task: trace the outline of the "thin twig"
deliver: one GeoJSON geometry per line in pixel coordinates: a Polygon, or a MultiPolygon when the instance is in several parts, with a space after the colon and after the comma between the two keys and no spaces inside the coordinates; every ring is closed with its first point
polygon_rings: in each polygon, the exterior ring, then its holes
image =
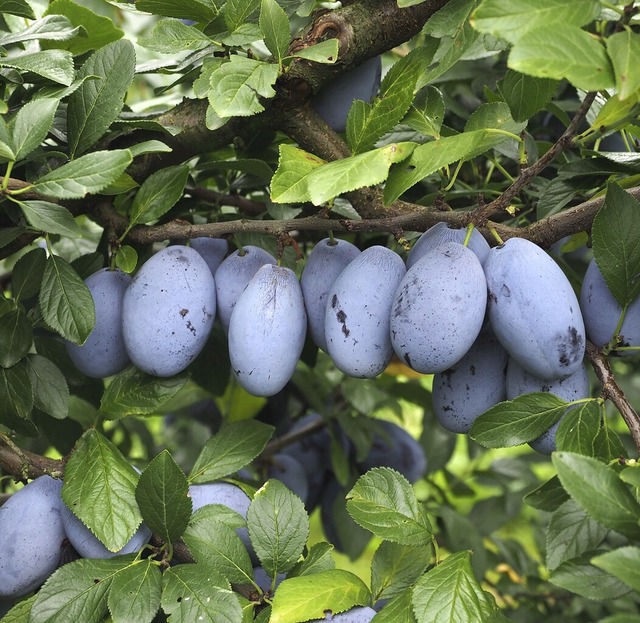
{"type": "Polygon", "coordinates": [[[587,342],[586,354],[600,382],[602,388],[601,393],[602,398],[611,401],[620,413],[628,427],[635,445],[640,453],[640,415],[633,407],[616,381],[608,359],[597,347],[590,342],[587,342]]]}
{"type": "Polygon", "coordinates": [[[483,226],[490,217],[505,210],[519,193],[535,178],[563,151],[570,146],[581,124],[585,118],[596,96],[596,92],[589,92],[585,97],[580,107],[564,132],[548,151],[529,167],[523,169],[521,173],[511,186],[504,191],[501,195],[491,202],[477,209],[472,216],[472,221],[479,226],[483,226]]]}

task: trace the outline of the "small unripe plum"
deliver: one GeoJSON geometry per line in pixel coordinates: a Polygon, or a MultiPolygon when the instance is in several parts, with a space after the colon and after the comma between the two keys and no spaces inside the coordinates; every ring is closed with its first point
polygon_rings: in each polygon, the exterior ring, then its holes
{"type": "Polygon", "coordinates": [[[67,351],[76,368],[86,375],[93,378],[103,378],[116,374],[125,368],[130,362],[125,346],[122,327],[122,311],[125,292],[132,280],[129,275],[118,269],[104,268],[89,276],[85,281],[94,301],[96,322],[92,331],[82,346],[66,341],[67,351]]]}
{"type": "Polygon", "coordinates": [[[550,380],[565,378],[578,371],[584,356],[586,341],[584,324],[577,298],[567,278],[553,258],[532,242],[521,238],[512,238],[500,246],[492,248],[484,266],[489,294],[488,310],[490,322],[494,332],[511,357],[533,375],[541,379],[550,380]]]}
{"type": "Polygon", "coordinates": [[[369,103],[379,90],[381,78],[381,57],[378,56],[367,60],[360,65],[336,76],[315,95],[312,100],[312,106],[330,127],[337,132],[343,132],[346,127],[348,113],[354,100],[359,99],[369,103]]]}
{"type": "MultiPolygon", "coordinates": [[[[599,348],[608,344],[614,337],[622,309],[609,289],[596,261],[592,259],[585,274],[580,295],[580,305],[585,325],[587,337],[599,348]]],[[[640,346],[640,296],[627,307],[623,322],[619,332],[620,346],[640,346]]],[[[626,355],[634,355],[639,351],[619,351],[615,354],[626,355]]]]}
{"type": "Polygon", "coordinates": [[[225,239],[206,237],[198,237],[190,239],[189,245],[200,254],[205,261],[211,272],[213,277],[217,269],[224,259],[228,251],[228,244],[225,239]]]}
{"type": "Polygon", "coordinates": [[[271,396],[282,390],[293,374],[302,351],[306,335],[307,320],[302,293],[298,279],[291,269],[268,264],[262,266],[255,274],[238,300],[231,316],[229,327],[229,354],[232,368],[238,381],[246,391],[256,396],[271,396]]]}
{"type": "Polygon", "coordinates": [[[212,329],[216,311],[216,296],[214,279],[206,263],[194,249],[180,245],[172,245],[158,252],[143,264],[125,293],[123,304],[123,332],[125,345],[130,358],[136,367],[149,374],[162,377],[170,377],[184,370],[202,350],[212,329]]]}
{"type": "Polygon", "coordinates": [[[62,481],[43,475],[30,482],[14,494],[0,508],[0,598],[24,596],[39,587],[59,567],[64,542],[66,538],[61,515],[61,497],[62,481]]]}
{"type": "Polygon", "coordinates": [[[409,482],[413,483],[420,479],[426,471],[427,461],[423,448],[406,430],[392,422],[382,420],[378,422],[383,431],[375,434],[369,453],[360,466],[363,473],[375,467],[389,467],[401,473],[409,482]]]}
{"type": "Polygon", "coordinates": [[[450,368],[434,375],[432,393],[432,404],[437,419],[446,430],[457,433],[468,433],[475,419],[482,413],[498,403],[506,399],[506,378],[508,355],[489,327],[485,328],[465,355],[450,368]]]}
{"type": "Polygon", "coordinates": [[[269,253],[262,248],[250,245],[246,245],[242,250],[237,250],[224,259],[216,271],[214,277],[216,286],[218,318],[225,332],[228,332],[231,315],[238,299],[259,268],[266,264],[276,265],[276,259],[269,253]]]}
{"type": "Polygon", "coordinates": [[[444,371],[460,360],[471,347],[481,330],[486,310],[486,283],[481,263],[476,255],[461,244],[449,241],[442,244],[427,252],[409,269],[396,290],[391,313],[390,332],[393,348],[400,359],[413,369],[422,373],[434,373],[444,371]]]}
{"type": "MultiPolygon", "coordinates": [[[[463,244],[466,237],[466,229],[462,228],[457,228],[445,222],[439,222],[428,229],[421,235],[412,247],[408,254],[406,262],[407,269],[411,268],[426,252],[445,242],[451,241],[463,244]]],[[[489,244],[477,229],[473,229],[468,244],[468,248],[475,253],[482,265],[487,258],[490,248],[489,244]]]]}
{"type": "Polygon", "coordinates": [[[63,502],[61,506],[61,512],[65,533],[68,540],[82,558],[104,559],[116,556],[138,552],[151,538],[151,531],[145,524],[141,525],[131,539],[121,550],[114,552],[107,549],[103,544],[91,531],[63,502]]]}
{"type": "MultiPolygon", "coordinates": [[[[244,518],[246,519],[248,509],[251,501],[248,495],[239,487],[230,483],[218,482],[198,484],[193,484],[189,486],[189,495],[192,501],[192,508],[193,512],[208,504],[221,504],[240,514],[244,518]]],[[[247,528],[238,528],[236,532],[246,547],[251,557],[255,559],[255,553],[251,544],[247,528]]]]}
{"type": "Polygon", "coordinates": [[[300,498],[305,503],[309,492],[309,484],[304,469],[297,459],[283,452],[273,455],[267,471],[267,479],[276,479],[283,483],[286,487],[300,498]]]}
{"type": "Polygon", "coordinates": [[[394,293],[405,272],[404,263],[396,253],[384,247],[376,245],[368,248],[351,261],[335,280],[328,293],[325,320],[325,332],[327,351],[337,367],[346,374],[354,377],[371,378],[382,373],[392,359],[393,349],[389,333],[389,322],[394,293]]]}
{"type": "MultiPolygon", "coordinates": [[[[547,392],[553,394],[562,400],[569,402],[590,397],[589,379],[586,367],[583,362],[578,370],[570,376],[563,379],[549,381],[537,378],[531,374],[513,359],[509,360],[506,383],[507,393],[507,399],[511,400],[525,394],[535,392],[547,392]]],[[[551,454],[555,449],[555,434],[561,420],[557,421],[551,428],[529,444],[534,449],[543,454],[551,454]]]]}
{"type": "Polygon", "coordinates": [[[360,250],[354,245],[347,241],[338,239],[333,241],[329,238],[325,238],[316,244],[308,257],[300,279],[308,320],[308,325],[311,337],[318,347],[326,352],[325,320],[328,292],[336,278],[353,259],[360,254],[360,250]]]}

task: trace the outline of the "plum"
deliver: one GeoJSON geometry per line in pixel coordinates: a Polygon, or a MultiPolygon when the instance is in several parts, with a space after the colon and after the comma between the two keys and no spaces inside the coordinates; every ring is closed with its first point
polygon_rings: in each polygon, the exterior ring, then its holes
{"type": "MultiPolygon", "coordinates": [[[[596,261],[592,259],[587,268],[584,278],[580,295],[580,305],[588,339],[600,348],[608,344],[614,337],[622,309],[609,289],[596,261]]],[[[640,346],[640,296],[627,307],[624,320],[619,332],[620,346],[640,346]]],[[[626,355],[633,355],[639,351],[620,351],[615,354],[626,355]]]]}
{"type": "Polygon", "coordinates": [[[390,321],[390,332],[392,344],[397,356],[411,368],[422,373],[434,373],[446,370],[460,360],[471,347],[481,330],[486,310],[487,289],[483,269],[478,257],[470,250],[459,243],[449,241],[438,246],[424,254],[406,273],[399,285],[394,296],[390,321]]]}
{"type": "Polygon", "coordinates": [[[266,264],[259,268],[239,298],[230,319],[228,338],[231,366],[238,381],[245,390],[256,396],[272,396],[282,390],[292,376],[304,345],[307,326],[307,320],[301,288],[295,273],[289,268],[266,264]]]}
{"type": "Polygon", "coordinates": [[[228,244],[226,239],[206,237],[198,237],[190,239],[189,245],[200,254],[208,266],[213,276],[221,263],[227,254],[228,250],[228,244]]]}
{"type": "MultiPolygon", "coordinates": [[[[463,244],[466,237],[466,229],[462,228],[457,228],[445,222],[439,222],[428,229],[421,235],[412,247],[408,254],[406,262],[407,269],[411,268],[426,252],[445,242],[450,241],[457,242],[463,244]]],[[[475,253],[483,265],[489,253],[490,247],[484,237],[479,233],[477,229],[473,229],[468,245],[469,249],[475,253]]]]}
{"type": "Polygon", "coordinates": [[[248,245],[239,250],[235,251],[222,261],[215,273],[214,278],[216,286],[218,318],[226,334],[227,333],[232,312],[239,297],[245,289],[251,279],[260,267],[266,264],[276,265],[276,260],[270,253],[259,247],[248,245]]]}
{"type": "Polygon", "coordinates": [[[496,404],[506,399],[506,378],[508,355],[489,327],[483,329],[470,349],[461,359],[448,369],[433,375],[432,404],[437,419],[446,430],[457,433],[468,433],[475,419],[482,413],[496,404]]]}
{"type": "MultiPolygon", "coordinates": [[[[548,392],[567,402],[590,397],[590,385],[587,371],[584,361],[575,373],[568,377],[551,381],[537,378],[531,374],[514,359],[509,359],[506,382],[507,399],[511,400],[523,394],[534,392],[548,392]]],[[[555,436],[560,420],[557,421],[551,428],[529,444],[534,449],[543,454],[551,454],[555,449],[555,436]]]]}
{"type": "Polygon", "coordinates": [[[91,531],[63,502],[61,506],[61,514],[65,532],[68,540],[82,558],[105,559],[120,555],[138,552],[151,538],[151,531],[145,524],[141,525],[131,539],[121,550],[114,552],[107,549],[103,544],[91,531]]]}
{"type": "Polygon", "coordinates": [[[381,57],[378,56],[367,60],[360,65],[336,76],[317,93],[313,97],[311,103],[315,110],[334,131],[341,132],[345,130],[349,110],[354,100],[359,99],[369,103],[379,90],[381,77],[381,57]]]}
{"type": "Polygon", "coordinates": [[[202,350],[212,329],[216,311],[216,296],[214,279],[205,261],[195,250],[185,246],[173,245],[159,251],[144,263],[125,292],[123,304],[123,334],[127,352],[134,365],[146,373],[161,377],[170,377],[184,370],[202,350]]]}
{"type": "Polygon", "coordinates": [[[516,360],[531,374],[543,380],[554,380],[568,377],[578,371],[584,357],[586,341],[584,324],[577,298],[567,278],[552,257],[532,242],[521,238],[511,238],[502,245],[492,248],[484,266],[489,294],[488,313],[490,322],[494,332],[511,357],[516,360]]]}
{"type": "Polygon", "coordinates": [[[333,283],[328,293],[325,320],[325,334],[328,353],[338,368],[347,375],[363,378],[372,378],[384,371],[394,354],[389,333],[389,321],[393,297],[397,287],[405,273],[404,263],[396,253],[385,247],[376,245],[366,249],[347,265],[333,283]]]}
{"type": "Polygon", "coordinates": [[[62,482],[47,475],[43,475],[33,480],[14,494],[0,508],[0,598],[24,596],[38,587],[56,570],[60,563],[64,542],[66,538],[61,515],[61,496],[62,482]]]}
{"type": "Polygon", "coordinates": [[[393,422],[382,420],[378,422],[382,430],[375,434],[369,454],[359,465],[363,473],[375,467],[389,467],[401,473],[409,482],[413,483],[420,479],[426,471],[427,461],[423,448],[407,431],[393,422]]]}
{"type": "Polygon", "coordinates": [[[334,281],[347,265],[360,254],[360,250],[354,245],[347,241],[338,239],[333,241],[329,238],[325,238],[315,245],[308,257],[300,279],[308,320],[308,326],[311,337],[318,347],[326,352],[325,319],[328,292],[334,281]]]}
{"type": "Polygon", "coordinates": [[[285,453],[278,453],[271,458],[271,462],[267,470],[267,479],[276,479],[283,483],[286,487],[300,498],[305,503],[309,492],[309,484],[304,469],[298,460],[292,456],[285,453]]]}
{"type": "Polygon", "coordinates": [[[66,341],[67,351],[74,365],[84,374],[93,378],[104,378],[116,374],[125,368],[130,362],[125,346],[122,327],[122,309],[125,292],[132,280],[131,276],[118,269],[103,268],[89,276],[85,281],[94,301],[96,320],[94,327],[84,344],[79,345],[66,341]]]}
{"type": "MultiPolygon", "coordinates": [[[[230,483],[218,482],[198,484],[191,484],[189,487],[189,495],[192,501],[192,508],[193,512],[208,504],[221,504],[233,510],[246,519],[247,512],[251,501],[248,495],[239,487],[230,483]]],[[[238,528],[236,532],[246,547],[254,563],[258,561],[250,541],[247,528],[238,528]]]]}
{"type": "Polygon", "coordinates": [[[334,614],[327,612],[324,619],[319,619],[308,622],[311,623],[326,621],[330,621],[334,623],[369,623],[377,613],[375,610],[367,606],[363,607],[356,607],[342,613],[334,614]]]}

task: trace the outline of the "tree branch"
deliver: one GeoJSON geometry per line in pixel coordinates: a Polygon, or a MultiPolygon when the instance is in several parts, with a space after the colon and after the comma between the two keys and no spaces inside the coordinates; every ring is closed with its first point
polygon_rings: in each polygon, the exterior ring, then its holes
{"type": "Polygon", "coordinates": [[[602,387],[601,394],[602,398],[612,402],[620,413],[629,429],[636,448],[640,451],[640,416],[627,399],[623,391],[616,381],[608,359],[597,347],[590,342],[587,342],[586,354],[591,364],[602,387]]]}

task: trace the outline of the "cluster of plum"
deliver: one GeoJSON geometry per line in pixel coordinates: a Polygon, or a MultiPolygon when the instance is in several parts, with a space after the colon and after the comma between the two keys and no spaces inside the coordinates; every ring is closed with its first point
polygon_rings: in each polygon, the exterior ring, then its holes
{"type": "MultiPolygon", "coordinates": [[[[204,347],[216,317],[227,334],[231,366],[239,383],[251,394],[268,397],[279,392],[291,378],[308,335],[347,376],[372,379],[384,371],[394,356],[418,373],[434,374],[434,407],[443,426],[453,432],[467,432],[476,416],[499,401],[533,391],[551,391],[567,401],[589,396],[589,386],[583,361],[587,337],[600,347],[614,339],[621,310],[593,260],[586,273],[580,302],[563,271],[549,254],[525,239],[513,238],[492,249],[476,229],[468,233],[441,222],[425,232],[409,252],[406,263],[391,249],[376,245],[361,251],[346,240],[323,239],[309,253],[300,280],[291,269],[277,265],[275,258],[259,247],[248,246],[227,256],[227,241],[210,238],[194,238],[189,245],[172,245],[154,254],[132,278],[117,270],[103,269],[86,280],[96,303],[96,326],[84,346],[67,345],[75,365],[88,376],[104,377],[116,373],[130,362],[151,375],[170,376],[182,371],[204,347]]],[[[624,345],[640,344],[640,300],[628,309],[619,334],[624,345]]],[[[553,433],[537,444],[540,451],[553,449],[553,433]]]]}

